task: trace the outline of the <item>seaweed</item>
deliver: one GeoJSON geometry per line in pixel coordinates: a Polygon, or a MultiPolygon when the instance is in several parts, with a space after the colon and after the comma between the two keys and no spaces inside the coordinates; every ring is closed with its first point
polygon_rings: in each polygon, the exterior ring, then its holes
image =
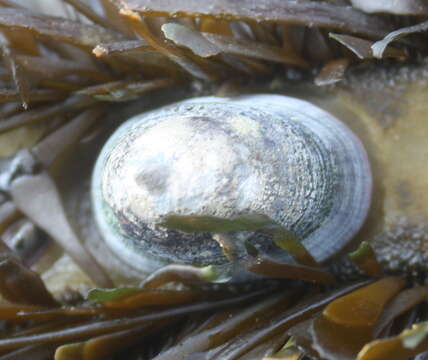
{"type": "MultiPolygon", "coordinates": [[[[46,288],[41,278],[8,249],[2,245],[0,271],[0,292],[5,302],[0,307],[1,330],[0,360],[55,357],[60,360],[72,357],[79,359],[102,359],[117,354],[123,359],[129,349],[148,359],[188,358],[193,359],[297,359],[303,356],[340,360],[352,358],[363,360],[394,358],[401,360],[427,351],[427,287],[398,277],[385,277],[373,249],[364,244],[349,256],[354,264],[371,279],[353,284],[339,282],[332,272],[317,263],[295,237],[273,230],[265,219],[241,218],[229,223],[210,218],[196,224],[195,219],[167,219],[166,225],[190,231],[216,230],[252,229],[272,235],[277,246],[290,253],[294,263],[286,264],[264,258],[246,243],[248,256],[238,264],[264,280],[250,284],[222,284],[215,267],[199,268],[172,264],[159,270],[134,287],[113,287],[109,278],[83,245],[68,222],[57,186],[47,170],[64,150],[83,137],[105,113],[156,92],[187,89],[189,94],[199,88],[232,93],[258,81],[279,80],[288,85],[304,77],[319,86],[336,86],[353,68],[387,59],[391,63],[410,61],[426,56],[427,6],[420,0],[407,0],[394,7],[391,2],[355,0],[349,1],[215,0],[208,5],[196,0],[98,0],[87,2],[80,0],[61,0],[75,11],[75,18],[54,17],[32,11],[7,0],[0,0],[1,61],[0,66],[0,132],[8,136],[13,129],[44,125],[43,139],[31,148],[31,154],[39,160],[32,171],[12,180],[9,188],[3,184],[9,159],[1,161],[0,233],[6,231],[17,219],[26,218],[42,229],[61,246],[100,288],[92,289],[87,297],[72,305],[63,299],[56,299],[46,288]],[[413,329],[405,330],[407,325],[417,322],[413,329]]],[[[225,253],[233,260],[233,247],[225,247],[225,253]]]]}

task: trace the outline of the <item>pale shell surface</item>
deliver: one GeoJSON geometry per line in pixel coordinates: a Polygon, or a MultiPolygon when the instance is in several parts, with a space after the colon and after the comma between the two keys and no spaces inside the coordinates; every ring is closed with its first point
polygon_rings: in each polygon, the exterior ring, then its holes
{"type": "MultiPolygon", "coordinates": [[[[210,233],[186,234],[157,226],[167,217],[173,215],[214,216],[224,218],[232,218],[247,214],[258,214],[267,216],[294,234],[318,262],[324,261],[340,251],[362,226],[370,205],[372,182],[370,167],[364,148],[357,138],[345,125],[328,113],[305,101],[283,96],[266,94],[232,98],[204,97],[187,100],[135,116],[123,124],[106,143],[97,161],[92,179],[92,199],[96,222],[106,243],[124,261],[143,272],[150,272],[168,263],[185,263],[198,265],[223,264],[228,261],[210,233]]],[[[290,261],[290,257],[263,236],[246,232],[232,235],[247,238],[257,248],[268,256],[283,261],[290,261]]]]}

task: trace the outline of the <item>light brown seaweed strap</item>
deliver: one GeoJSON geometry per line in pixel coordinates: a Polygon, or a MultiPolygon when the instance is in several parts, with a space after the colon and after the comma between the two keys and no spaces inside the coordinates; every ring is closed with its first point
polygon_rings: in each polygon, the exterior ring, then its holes
{"type": "Polygon", "coordinates": [[[279,0],[241,0],[237,1],[223,0],[211,0],[209,6],[202,6],[200,0],[183,0],[179,1],[169,0],[114,0],[115,3],[125,11],[136,11],[145,16],[158,16],[193,17],[212,18],[231,21],[248,21],[299,24],[322,27],[334,28],[373,37],[379,37],[384,36],[391,30],[391,26],[379,16],[365,14],[348,6],[340,6],[322,2],[279,0]]]}
{"type": "Polygon", "coordinates": [[[145,21],[137,12],[121,9],[120,13],[125,17],[132,26],[136,33],[144,39],[150,45],[155,49],[166,56],[171,60],[179,65],[193,76],[200,79],[209,80],[215,80],[215,75],[209,73],[197,64],[184,55],[181,50],[173,46],[169,45],[154,35],[145,21]]]}

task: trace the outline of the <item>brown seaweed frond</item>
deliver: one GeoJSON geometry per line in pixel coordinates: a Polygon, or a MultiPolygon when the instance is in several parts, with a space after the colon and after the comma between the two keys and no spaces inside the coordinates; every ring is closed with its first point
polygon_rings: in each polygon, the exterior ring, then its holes
{"type": "MultiPolygon", "coordinates": [[[[74,18],[56,17],[30,10],[31,1],[19,6],[10,0],[0,0],[0,132],[9,137],[16,128],[41,127],[44,139],[31,149],[39,160],[30,171],[23,162],[17,172],[35,171],[37,176],[27,176],[24,197],[20,187],[14,194],[0,178],[0,232],[5,231],[25,216],[48,232],[97,283],[109,284],[108,277],[85,251],[66,221],[57,188],[46,171],[63,148],[85,135],[91,126],[69,134],[67,125],[78,119],[98,118],[116,104],[122,105],[156,92],[180,87],[190,92],[197,88],[225,89],[224,84],[243,84],[280,78],[285,81],[305,78],[320,86],[340,82],[352,66],[378,61],[414,61],[427,54],[426,37],[428,10],[423,0],[404,0],[399,8],[388,6],[387,2],[357,1],[214,0],[207,3],[196,0],[58,0],[61,5],[71,6],[75,13],[74,18]],[[39,212],[40,198],[30,196],[42,190],[53,206],[49,211],[39,212]],[[61,225],[51,215],[60,213],[61,225]]],[[[0,342],[0,359],[82,359],[128,358],[157,359],[255,359],[307,357],[340,360],[406,359],[428,351],[427,285],[383,275],[372,249],[363,246],[350,258],[371,280],[348,285],[335,283],[331,273],[312,261],[295,243],[283,244],[298,259],[296,265],[274,263],[255,254],[245,265],[250,271],[276,278],[293,277],[307,282],[284,280],[262,282],[262,288],[203,288],[207,274],[198,270],[171,266],[152,275],[140,287],[93,291],[87,300],[72,306],[54,299],[37,274],[33,272],[16,256],[5,249],[0,266],[0,293],[9,302],[0,305],[0,319],[4,320],[0,342]],[[172,282],[180,283],[184,290],[172,290],[166,287],[172,282]]]]}
{"type": "MultiPolygon", "coordinates": [[[[383,276],[344,285],[322,286],[290,281],[282,282],[267,280],[253,284],[209,285],[206,270],[182,266],[172,265],[155,273],[137,288],[92,289],[86,299],[72,305],[57,302],[48,292],[37,274],[28,270],[21,261],[4,246],[1,280],[0,293],[10,303],[0,305],[0,318],[7,324],[0,339],[0,359],[17,359],[31,355],[35,360],[53,356],[56,360],[75,359],[135,358],[163,360],[176,359],[285,359],[306,356],[312,359],[344,360],[357,358],[363,360],[392,358],[401,360],[428,351],[426,301],[428,297],[428,286],[409,283],[401,277],[383,276]],[[167,287],[171,283],[181,283],[180,290],[167,287]],[[411,324],[415,324],[411,330],[406,330],[411,324]]],[[[362,264],[360,269],[371,274],[374,254],[367,244],[351,255],[355,264],[362,264]]]]}
{"type": "MultiPolygon", "coordinates": [[[[425,53],[427,49],[422,41],[426,27],[419,19],[427,14],[422,10],[417,15],[391,16],[385,8],[382,15],[362,12],[363,2],[359,2],[357,8],[338,2],[288,1],[272,0],[255,3],[247,0],[233,1],[216,0],[208,7],[195,0],[177,1],[164,0],[160,1],[139,0],[95,1],[65,0],[80,16],[75,20],[50,16],[30,11],[9,1],[1,3],[0,28],[4,36],[1,45],[3,60],[1,66],[3,103],[21,103],[25,108],[29,107],[34,112],[24,116],[16,113],[17,118],[2,127],[2,131],[52,117],[38,115],[44,107],[56,105],[68,112],[81,110],[80,102],[62,104],[59,100],[83,94],[95,101],[113,102],[133,100],[147,92],[189,82],[193,79],[220,82],[233,77],[241,81],[266,77],[267,73],[278,74],[278,68],[283,67],[285,73],[290,69],[311,75],[314,68],[323,79],[330,77],[340,79],[347,67],[362,61],[371,61],[375,58],[392,57],[402,60],[414,52],[425,53]],[[404,35],[411,36],[399,42],[404,35]]],[[[335,82],[327,79],[316,83],[325,84],[335,82]]]]}
{"type": "Polygon", "coordinates": [[[75,359],[103,359],[107,357],[118,356],[133,359],[132,353],[147,359],[165,360],[170,359],[260,359],[277,358],[287,349],[287,353],[306,355],[313,359],[383,359],[387,358],[406,359],[428,350],[425,304],[428,294],[427,285],[408,288],[405,280],[397,277],[384,277],[376,281],[364,281],[330,290],[307,286],[289,285],[285,288],[265,284],[262,289],[241,290],[241,295],[223,289],[199,290],[165,290],[158,288],[129,288],[93,291],[89,298],[93,301],[73,306],[49,306],[13,304],[0,306],[0,317],[9,323],[8,335],[0,340],[1,359],[6,359],[35,346],[41,354],[55,353],[55,360],[67,359],[71,352],[75,359]],[[412,330],[404,330],[416,321],[412,330]],[[290,339],[295,348],[290,350],[290,339]]]}

